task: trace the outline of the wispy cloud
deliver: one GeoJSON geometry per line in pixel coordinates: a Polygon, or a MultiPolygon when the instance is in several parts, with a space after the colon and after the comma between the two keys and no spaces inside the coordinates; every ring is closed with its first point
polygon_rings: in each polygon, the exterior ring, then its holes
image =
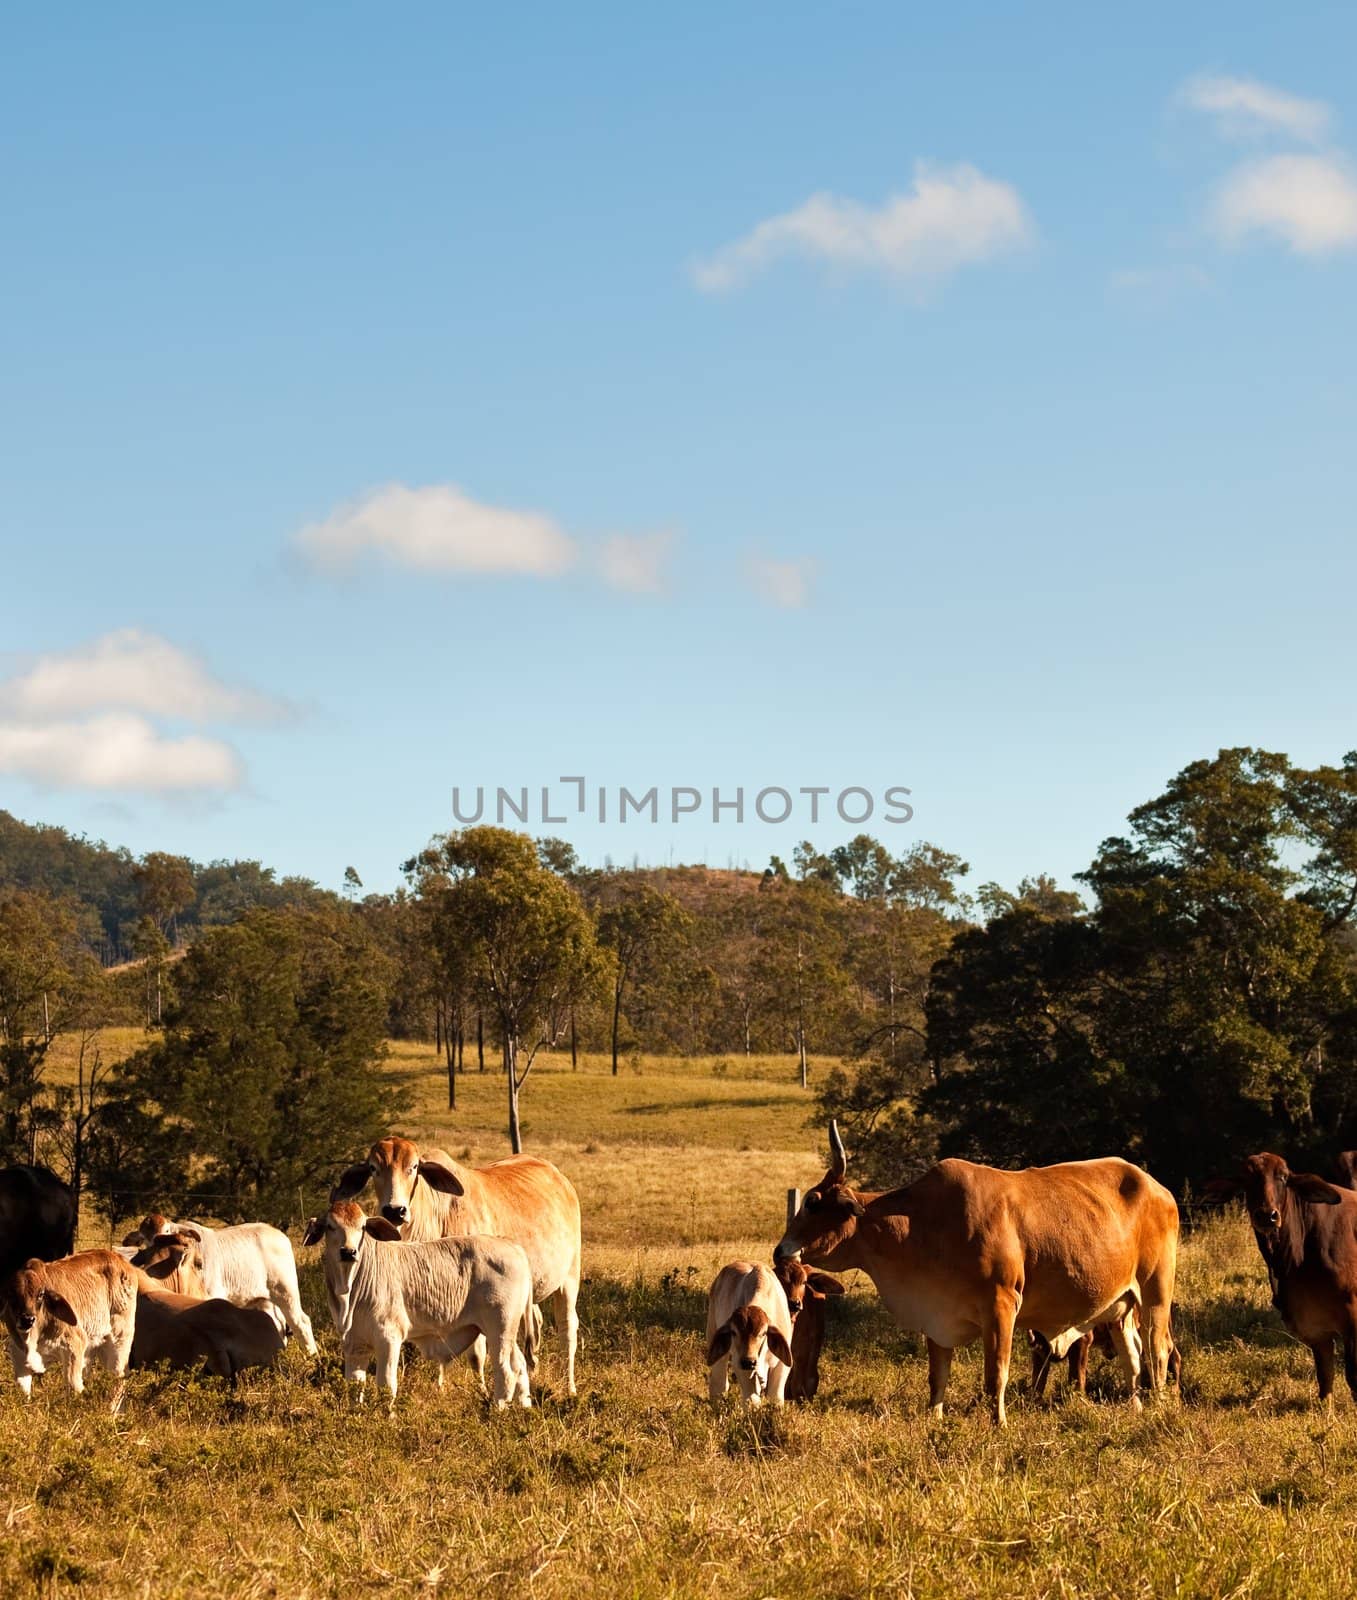
{"type": "Polygon", "coordinates": [[[1169,265],[1126,269],[1113,272],[1108,278],[1108,289],[1120,300],[1155,307],[1167,305],[1185,296],[1198,293],[1208,288],[1211,282],[1209,274],[1197,264],[1181,263],[1169,265]]]}
{"type": "Polygon", "coordinates": [[[1224,179],[1213,200],[1210,219],[1215,232],[1227,243],[1237,243],[1255,233],[1280,239],[1297,255],[1319,257],[1357,245],[1357,183],[1346,161],[1336,156],[1279,155],[1239,166],[1224,179]]]}
{"type": "Polygon", "coordinates": [[[578,554],[576,542],[549,517],[536,512],[504,508],[477,502],[452,483],[415,488],[392,483],[300,529],[295,541],[301,552],[319,566],[332,569],[347,569],[365,555],[374,554],[402,566],[437,573],[498,574],[546,578],[558,576],[572,565],[578,554]]]}
{"type": "Polygon", "coordinates": [[[917,164],[912,188],[874,207],[827,193],[815,194],[796,209],[760,221],[752,230],[695,265],[692,278],[704,293],[735,289],[780,259],[795,257],[883,274],[901,280],[930,280],[1019,249],[1034,238],[1035,229],[1023,198],[1012,185],[986,176],[970,164],[936,168],[924,163],[917,164]]]}
{"type": "Polygon", "coordinates": [[[149,632],[132,628],[113,631],[73,651],[42,654],[16,675],[0,683],[0,710],[25,719],[59,717],[113,708],[203,723],[271,720],[290,714],[286,703],[242,687],[230,685],[213,676],[200,658],[149,632]]]}
{"type": "Polygon", "coordinates": [[[236,789],[243,780],[243,767],[235,751],[221,740],[203,735],[168,736],[155,728],[145,717],[123,713],[107,713],[83,719],[28,723],[0,720],[0,773],[22,777],[43,786],[110,791],[135,791],[155,793],[236,789]]]}
{"type": "Polygon", "coordinates": [[[756,555],[746,559],[746,576],[752,588],[766,603],[782,609],[801,609],[808,603],[815,564],[809,557],[782,560],[756,555]]]}
{"type": "Polygon", "coordinates": [[[598,547],[597,562],[599,573],[608,586],[627,592],[645,594],[662,594],[667,586],[667,563],[673,541],[670,532],[657,532],[640,535],[616,535],[605,538],[598,547]]]}
{"type": "Polygon", "coordinates": [[[1322,101],[1302,98],[1253,79],[1205,74],[1189,79],[1179,92],[1179,100],[1191,109],[1212,116],[1221,135],[1234,139],[1280,134],[1309,143],[1319,143],[1325,138],[1332,120],[1331,108],[1322,101]]]}

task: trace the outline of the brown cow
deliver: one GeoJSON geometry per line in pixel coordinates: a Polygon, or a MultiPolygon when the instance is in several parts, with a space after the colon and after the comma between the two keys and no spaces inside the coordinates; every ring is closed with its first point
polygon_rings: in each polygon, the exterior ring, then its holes
{"type": "Polygon", "coordinates": [[[111,1250],[89,1250],[46,1263],[34,1258],[0,1285],[0,1324],[6,1330],[14,1376],[25,1399],[31,1394],[33,1378],[45,1372],[47,1360],[60,1358],[69,1387],[78,1394],[83,1393],[86,1366],[95,1357],[120,1379],[125,1374],[132,1345],[137,1287],[136,1273],[124,1259],[111,1250]]]}
{"type": "Polygon", "coordinates": [[[1169,1319],[1176,1265],[1179,1212],[1170,1192],[1139,1168],[1114,1157],[1011,1172],[953,1159],[941,1162],[914,1183],[864,1202],[845,1182],[847,1158],[836,1127],[830,1124],[831,1168],[808,1194],[777,1248],[775,1260],[801,1257],[817,1267],[865,1270],[900,1327],[922,1330],[928,1340],[931,1408],[940,1415],[954,1349],[981,1337],[985,1353],[985,1388],[998,1423],[1005,1422],[1005,1395],[1015,1327],[1035,1328],[1049,1337],[1111,1323],[1132,1405],[1138,1407],[1139,1341],[1126,1338],[1126,1313],[1139,1302],[1148,1330],[1150,1383],[1155,1392],[1164,1387],[1170,1346],[1169,1319]]]}
{"type": "Polygon", "coordinates": [[[165,1362],[173,1369],[188,1370],[205,1363],[210,1371],[235,1386],[239,1372],[247,1367],[272,1365],[284,1347],[284,1337],[267,1308],[272,1303],[262,1299],[249,1307],[239,1307],[221,1298],[205,1299],[142,1287],[138,1293],[130,1366],[141,1369],[165,1362]]]}
{"type": "MultiPolygon", "coordinates": [[[[353,1198],[371,1181],[375,1188],[381,1215],[399,1229],[401,1239],[416,1242],[473,1235],[507,1239],[522,1247],[532,1268],[534,1305],[551,1297],[564,1348],[567,1392],[575,1394],[575,1357],[578,1332],[577,1300],[581,1276],[581,1216],[578,1196],[571,1182],[550,1162],[530,1156],[509,1157],[480,1168],[461,1166],[441,1149],[422,1150],[405,1138],[390,1137],[373,1144],[366,1161],[342,1173],[331,1194],[331,1203],[353,1198]]],[[[472,1363],[483,1376],[484,1340],[475,1341],[472,1363]]]]}
{"type": "Polygon", "coordinates": [[[842,1282],[828,1274],[806,1268],[800,1261],[788,1259],[777,1265],[774,1272],[785,1292],[792,1321],[792,1370],[785,1389],[785,1398],[795,1401],[807,1401],[815,1398],[819,1385],[819,1359],[824,1340],[827,1297],[843,1295],[846,1291],[842,1282]]]}
{"type": "Polygon", "coordinates": [[[1331,1401],[1335,1367],[1333,1339],[1343,1341],[1345,1375],[1352,1394],[1357,1398],[1357,1193],[1333,1185],[1314,1174],[1292,1173],[1283,1159],[1268,1151],[1247,1157],[1237,1186],[1242,1192],[1259,1249],[1268,1270],[1275,1304],[1289,1330],[1312,1350],[1321,1400],[1331,1401]]]}

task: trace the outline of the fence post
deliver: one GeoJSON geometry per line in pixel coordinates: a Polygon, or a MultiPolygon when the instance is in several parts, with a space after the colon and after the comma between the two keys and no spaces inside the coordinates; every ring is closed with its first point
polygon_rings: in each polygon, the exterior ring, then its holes
{"type": "Polygon", "coordinates": [[[800,1208],[801,1202],[801,1191],[797,1188],[789,1188],[786,1193],[786,1220],[789,1227],[800,1208]]]}

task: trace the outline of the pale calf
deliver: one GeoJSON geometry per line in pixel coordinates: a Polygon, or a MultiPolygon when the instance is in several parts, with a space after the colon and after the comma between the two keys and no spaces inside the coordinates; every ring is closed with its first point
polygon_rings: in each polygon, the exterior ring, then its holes
{"type": "Polygon", "coordinates": [[[532,1352],[534,1332],[532,1271],[523,1248],[507,1240],[476,1235],[402,1244],[398,1228],[383,1218],[368,1218],[354,1201],[339,1201],[310,1222],[303,1242],[324,1245],[323,1263],[331,1314],[343,1348],[345,1376],[363,1385],[369,1360],[375,1358],[377,1379],[395,1403],[401,1344],[408,1340],[426,1357],[444,1365],[466,1351],[478,1337],[485,1337],[492,1369],[494,1405],[531,1404],[528,1362],[519,1344],[520,1337],[532,1352]]]}
{"type": "Polygon", "coordinates": [[[5,1329],[14,1375],[25,1398],[31,1395],[33,1377],[45,1372],[48,1361],[59,1360],[71,1390],[83,1394],[86,1367],[95,1358],[120,1379],[127,1369],[134,1333],[137,1282],[135,1270],[112,1250],[90,1250],[47,1263],[34,1259],[9,1277],[0,1289],[0,1323],[5,1329]]]}
{"type": "Polygon", "coordinates": [[[710,1401],[717,1406],[726,1392],[732,1372],[743,1400],[757,1406],[766,1392],[769,1402],[781,1405],[792,1364],[792,1325],[786,1294],[771,1269],[746,1261],[735,1261],[723,1267],[712,1284],[708,1299],[706,1355],[710,1401]]]}
{"type": "Polygon", "coordinates": [[[260,1298],[270,1301],[289,1330],[300,1339],[309,1356],[317,1354],[312,1324],[301,1306],[295,1258],[288,1236],[268,1223],[248,1223],[212,1229],[196,1223],[174,1223],[153,1212],[142,1223],[134,1236],[147,1246],[159,1235],[180,1234],[196,1239],[201,1246],[203,1279],[207,1294],[243,1307],[260,1298]]]}

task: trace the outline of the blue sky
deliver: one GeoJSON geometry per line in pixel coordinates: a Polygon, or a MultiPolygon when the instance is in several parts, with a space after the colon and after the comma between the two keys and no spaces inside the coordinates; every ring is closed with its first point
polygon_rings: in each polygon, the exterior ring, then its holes
{"type": "MultiPolygon", "coordinates": [[[[1350,7],[1234,5],[1113,12],[1080,6],[629,8],[235,7],[215,20],[175,7],[54,7],[9,17],[0,69],[0,428],[3,440],[0,806],[131,846],[261,859],[334,885],[349,862],[372,888],[392,885],[399,860],[452,820],[451,787],[543,785],[566,773],[615,787],[909,786],[914,821],[876,830],[897,849],[927,837],[969,858],[976,881],[1072,871],[1184,762],[1239,742],[1337,761],[1354,738],[1354,307],[1357,303],[1357,16],[1350,7]]],[[[795,823],[558,826],[588,858],[762,862],[808,832],[825,847],[856,829],[795,823]]]]}

